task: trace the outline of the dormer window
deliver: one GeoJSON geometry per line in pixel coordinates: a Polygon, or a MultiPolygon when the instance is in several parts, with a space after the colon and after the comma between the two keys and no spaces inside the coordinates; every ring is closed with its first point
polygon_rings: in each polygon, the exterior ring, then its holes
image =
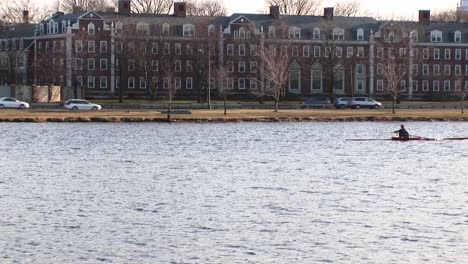
{"type": "Polygon", "coordinates": [[[431,42],[442,42],[442,32],[437,30],[433,30],[435,31],[431,31],[430,35],[431,37],[431,42]]]}
{"type": "Polygon", "coordinates": [[[137,31],[138,32],[143,35],[149,35],[149,24],[145,23],[138,23],[136,27],[137,31]]]}
{"type": "Polygon", "coordinates": [[[44,24],[41,23],[40,26],[40,35],[43,35],[44,33],[44,24]]]}
{"type": "Polygon", "coordinates": [[[340,28],[334,28],[333,31],[333,39],[336,40],[344,40],[344,29],[340,28]]]}
{"type": "Polygon", "coordinates": [[[215,26],[211,24],[208,26],[208,35],[210,36],[214,35],[215,31],[215,26]]]}
{"type": "Polygon", "coordinates": [[[299,39],[301,38],[300,33],[300,28],[296,27],[292,27],[290,28],[289,29],[289,38],[294,39],[299,39]]]}
{"type": "Polygon", "coordinates": [[[88,26],[88,34],[90,35],[94,35],[95,33],[95,25],[93,23],[89,23],[88,26]]]}
{"type": "Polygon", "coordinates": [[[59,31],[59,27],[58,22],[54,22],[53,27],[53,33],[58,33],[59,31]]]}
{"type": "Polygon", "coordinates": [[[52,34],[53,25],[53,21],[52,20],[50,21],[49,22],[47,26],[47,34],[52,34]]]}
{"type": "Polygon", "coordinates": [[[165,23],[162,25],[162,35],[164,36],[168,36],[169,34],[169,24],[165,23]]]}
{"type": "Polygon", "coordinates": [[[357,40],[360,41],[364,40],[364,30],[361,28],[360,27],[357,31],[357,40]]]}
{"type": "Polygon", "coordinates": [[[316,40],[320,39],[320,28],[314,28],[313,31],[313,39],[316,40]]]}
{"type": "Polygon", "coordinates": [[[66,32],[66,21],[62,21],[62,33],[66,32]]]}
{"type": "Polygon", "coordinates": [[[240,28],[239,31],[239,39],[245,39],[246,35],[246,32],[244,28],[240,28]]]}
{"type": "Polygon", "coordinates": [[[183,25],[183,36],[195,36],[195,26],[191,24],[187,24],[183,25]]]}
{"type": "Polygon", "coordinates": [[[276,37],[276,30],[274,26],[270,26],[268,32],[268,38],[273,39],[276,37]]]}
{"type": "Polygon", "coordinates": [[[454,34],[454,42],[456,43],[460,43],[461,41],[461,32],[459,31],[455,31],[454,34]]]}

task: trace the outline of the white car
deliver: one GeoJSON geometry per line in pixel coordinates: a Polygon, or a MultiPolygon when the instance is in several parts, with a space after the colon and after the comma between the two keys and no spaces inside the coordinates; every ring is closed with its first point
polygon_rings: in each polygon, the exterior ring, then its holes
{"type": "Polygon", "coordinates": [[[64,103],[64,107],[68,109],[75,110],[101,110],[102,108],[100,105],[91,103],[89,101],[82,99],[69,99],[64,103]]]}
{"type": "Polygon", "coordinates": [[[11,97],[1,97],[0,100],[0,108],[17,108],[21,109],[30,108],[30,107],[29,103],[23,102],[11,97]]]}
{"type": "Polygon", "coordinates": [[[367,97],[353,97],[349,102],[348,106],[355,109],[364,108],[368,108],[375,109],[383,107],[381,106],[383,105],[379,102],[371,98],[367,97]]]}

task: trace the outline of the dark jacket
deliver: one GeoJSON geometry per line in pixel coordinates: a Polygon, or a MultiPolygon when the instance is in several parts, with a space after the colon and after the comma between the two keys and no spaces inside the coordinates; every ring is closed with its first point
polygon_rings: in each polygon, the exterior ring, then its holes
{"type": "Polygon", "coordinates": [[[409,138],[409,134],[407,130],[404,128],[402,128],[396,131],[394,131],[394,133],[398,133],[400,138],[409,138]]]}

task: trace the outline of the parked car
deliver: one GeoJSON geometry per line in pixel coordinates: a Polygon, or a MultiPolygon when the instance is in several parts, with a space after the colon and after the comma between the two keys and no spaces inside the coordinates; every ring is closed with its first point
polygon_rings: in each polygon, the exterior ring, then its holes
{"type": "Polygon", "coordinates": [[[348,97],[337,97],[336,99],[335,97],[334,106],[338,109],[342,109],[350,106],[349,105],[349,104],[352,98],[348,97]]]}
{"type": "Polygon", "coordinates": [[[30,108],[30,107],[29,103],[17,100],[17,99],[10,97],[1,97],[0,100],[0,108],[16,108],[21,109],[30,108]]]}
{"type": "Polygon", "coordinates": [[[353,97],[349,103],[349,105],[350,107],[355,109],[364,108],[371,108],[373,109],[382,107],[382,104],[379,102],[371,98],[367,97],[353,97]]]}
{"type": "Polygon", "coordinates": [[[82,99],[69,99],[64,103],[64,107],[67,109],[76,110],[100,110],[102,109],[101,105],[90,103],[89,101],[82,99]]]}
{"type": "Polygon", "coordinates": [[[322,96],[313,96],[315,97],[311,97],[304,100],[302,108],[312,108],[316,107],[321,108],[325,108],[331,103],[328,97],[322,96]]]}

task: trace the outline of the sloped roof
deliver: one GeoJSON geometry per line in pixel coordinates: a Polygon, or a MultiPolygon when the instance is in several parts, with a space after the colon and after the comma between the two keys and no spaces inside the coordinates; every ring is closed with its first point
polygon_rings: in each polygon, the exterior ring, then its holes
{"type": "Polygon", "coordinates": [[[14,24],[10,26],[8,30],[5,31],[0,33],[0,38],[22,38],[33,37],[36,29],[36,24],[26,24],[21,23],[17,24],[14,24]]]}

